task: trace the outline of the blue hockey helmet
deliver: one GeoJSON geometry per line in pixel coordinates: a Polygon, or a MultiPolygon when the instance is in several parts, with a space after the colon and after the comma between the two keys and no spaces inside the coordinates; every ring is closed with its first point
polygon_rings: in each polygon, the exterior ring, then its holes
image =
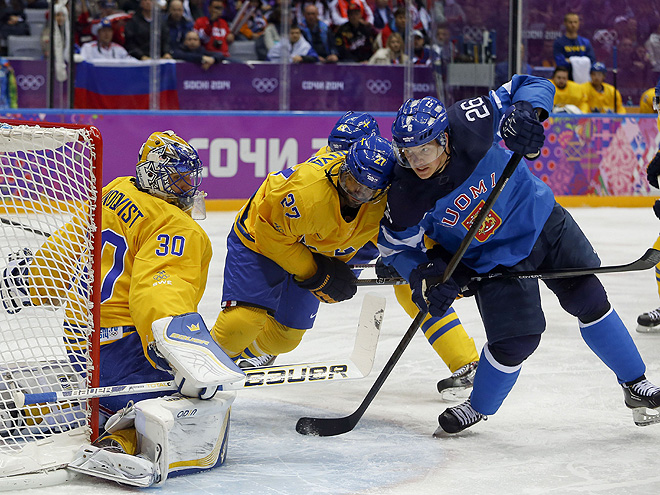
{"type": "Polygon", "coordinates": [[[369,113],[348,111],[339,119],[330,133],[328,140],[329,147],[334,151],[348,150],[352,144],[361,138],[373,134],[380,135],[379,127],[375,119],[369,113]]]}
{"type": "Polygon", "coordinates": [[[449,125],[446,109],[442,102],[433,97],[428,96],[421,99],[409,99],[400,107],[392,125],[392,132],[394,148],[398,161],[402,166],[412,167],[405,155],[403,149],[419,147],[435,140],[443,150],[446,145],[445,133],[449,125]]]}
{"type": "Polygon", "coordinates": [[[382,137],[372,134],[361,139],[352,145],[340,170],[338,183],[341,188],[352,200],[352,205],[356,206],[363,203],[375,201],[382,196],[389,186],[393,177],[394,168],[396,164],[396,160],[391,143],[382,137]]]}
{"type": "Polygon", "coordinates": [[[145,143],[141,146],[136,167],[136,184],[139,189],[179,206],[185,211],[189,210],[192,206],[202,180],[202,164],[195,149],[172,131],[153,132],[145,143]]]}

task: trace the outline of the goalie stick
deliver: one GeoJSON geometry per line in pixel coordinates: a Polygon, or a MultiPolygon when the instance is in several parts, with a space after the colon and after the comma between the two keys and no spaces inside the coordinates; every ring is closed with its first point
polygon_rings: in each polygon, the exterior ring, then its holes
{"type": "MultiPolygon", "coordinates": [[[[504,278],[551,279],[575,277],[593,274],[619,273],[645,270],[655,267],[660,261],[660,250],[649,248],[639,259],[627,264],[586,268],[573,268],[561,269],[550,271],[531,271],[490,273],[473,277],[469,280],[472,282],[497,278],[504,278]]],[[[385,285],[398,285],[407,284],[404,278],[390,278],[358,279],[355,285],[362,286],[385,285]]]]}
{"type": "Polygon", "coordinates": [[[13,226],[18,227],[28,232],[34,233],[46,237],[50,237],[51,235],[50,233],[28,226],[16,221],[8,219],[4,217],[0,217],[0,222],[4,224],[13,226]]]}
{"type": "MultiPolygon", "coordinates": [[[[222,387],[218,390],[234,390],[268,388],[274,386],[304,383],[333,382],[344,380],[364,378],[371,372],[384,313],[386,299],[370,293],[365,295],[360,313],[354,346],[350,358],[334,361],[255,367],[245,371],[246,379],[222,387]]],[[[70,400],[77,400],[163,391],[177,391],[173,380],[169,381],[99,387],[95,388],[38,393],[25,393],[16,390],[12,391],[14,403],[19,408],[29,405],[70,400]]]]}
{"type": "MultiPolygon", "coordinates": [[[[332,436],[349,432],[354,428],[382,386],[410,342],[426,316],[428,312],[420,310],[388,361],[356,411],[348,416],[339,418],[318,418],[304,417],[299,419],[296,425],[296,432],[305,435],[332,436]]],[[[522,158],[520,154],[514,153],[505,167],[501,175],[469,229],[455,254],[453,255],[442,276],[442,284],[449,279],[465,253],[469,245],[481,228],[493,205],[517,167],[522,158]]]]}

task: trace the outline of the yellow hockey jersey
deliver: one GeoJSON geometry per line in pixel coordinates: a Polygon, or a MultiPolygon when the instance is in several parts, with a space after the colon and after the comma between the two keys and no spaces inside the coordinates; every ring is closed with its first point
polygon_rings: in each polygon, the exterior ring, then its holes
{"type": "MultiPolygon", "coordinates": [[[[155,319],[195,311],[205,289],[212,252],[211,243],[206,233],[191,217],[176,206],[137,189],[132,177],[119,177],[102,189],[101,317],[101,328],[135,326],[144,346],[152,339],[151,324],[155,319]]],[[[71,281],[64,278],[58,282],[41,279],[40,275],[54,270],[61,272],[74,263],[75,252],[70,246],[80,246],[75,218],[51,236],[36,254],[30,269],[32,303],[41,304],[58,297],[58,291],[66,290],[71,281]]],[[[108,343],[124,335],[102,335],[102,343],[108,343]]],[[[66,317],[75,321],[75,315],[69,307],[66,317]]]]}
{"type": "Polygon", "coordinates": [[[315,274],[317,267],[311,252],[348,261],[363,246],[370,241],[376,242],[379,223],[383,215],[386,204],[386,194],[378,202],[362,204],[355,218],[348,223],[341,215],[337,183],[339,168],[345,159],[346,151],[316,155],[290,169],[270,174],[253,196],[239,212],[234,223],[234,231],[246,247],[271,259],[288,272],[303,280],[315,274]]]}
{"type": "Polygon", "coordinates": [[[579,84],[569,80],[565,88],[561,89],[555,85],[554,107],[563,107],[570,104],[575,106],[585,113],[589,113],[590,110],[588,105],[587,96],[582,86],[579,84]]]}
{"type": "MultiPolygon", "coordinates": [[[[598,92],[589,81],[581,84],[587,96],[587,102],[591,113],[599,113],[614,112],[615,87],[607,83],[603,83],[603,92],[598,92]]],[[[621,93],[616,89],[616,102],[617,114],[625,114],[626,110],[622,103],[621,93]]]]}
{"type": "Polygon", "coordinates": [[[655,113],[655,110],[653,108],[653,99],[655,95],[655,87],[653,87],[648,89],[644,92],[640,98],[639,109],[639,113],[655,113]]]}

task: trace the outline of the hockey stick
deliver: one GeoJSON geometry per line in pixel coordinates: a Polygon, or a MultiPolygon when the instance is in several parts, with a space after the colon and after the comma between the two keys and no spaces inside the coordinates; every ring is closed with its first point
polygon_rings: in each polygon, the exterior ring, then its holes
{"type": "MultiPolygon", "coordinates": [[[[349,432],[355,427],[391,372],[425,318],[428,312],[420,310],[376,380],[359,406],[352,414],[339,418],[318,418],[304,417],[299,419],[296,425],[296,432],[305,435],[334,436],[349,432]]],[[[452,257],[445,270],[442,277],[442,283],[446,282],[450,277],[465,253],[468,246],[477,234],[499,195],[520,162],[522,155],[516,153],[510,159],[500,177],[468,231],[457,251],[452,257]]]]}
{"type": "Polygon", "coordinates": [[[52,235],[47,232],[27,226],[19,222],[15,221],[2,217],[0,217],[0,222],[4,224],[13,226],[18,227],[28,232],[34,233],[45,237],[49,237],[52,235]]]}
{"type": "MultiPolygon", "coordinates": [[[[304,383],[332,382],[364,378],[372,371],[378,339],[383,318],[386,299],[372,294],[366,294],[362,306],[354,345],[350,358],[334,361],[257,367],[245,370],[246,380],[223,386],[221,390],[238,390],[304,383]]],[[[173,381],[168,381],[100,387],[94,388],[30,394],[15,390],[13,394],[14,403],[19,408],[29,405],[70,400],[77,400],[146,393],[161,391],[176,391],[177,387],[173,381]]]]}
{"type": "MultiPolygon", "coordinates": [[[[510,278],[541,279],[549,279],[568,278],[594,274],[617,273],[646,270],[655,267],[660,261],[660,250],[649,248],[641,258],[627,264],[597,267],[575,268],[570,268],[547,271],[531,271],[490,273],[473,277],[469,280],[472,282],[497,278],[510,279],[510,278]]],[[[359,279],[355,282],[357,286],[398,285],[408,284],[405,279],[398,277],[392,278],[359,279]]]]}

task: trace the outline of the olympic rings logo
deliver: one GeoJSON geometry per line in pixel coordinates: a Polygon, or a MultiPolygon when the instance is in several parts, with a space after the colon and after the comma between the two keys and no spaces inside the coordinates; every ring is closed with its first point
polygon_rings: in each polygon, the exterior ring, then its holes
{"type": "Polygon", "coordinates": [[[373,94],[384,94],[388,92],[391,88],[391,82],[388,80],[377,80],[369,79],[366,83],[367,89],[373,94]]]}
{"type": "Polygon", "coordinates": [[[45,78],[41,75],[19,75],[16,77],[17,85],[23,90],[38,90],[45,82],[45,78]]]}
{"type": "Polygon", "coordinates": [[[278,86],[278,80],[275,78],[252,78],[252,86],[260,93],[272,93],[278,86]]]}

